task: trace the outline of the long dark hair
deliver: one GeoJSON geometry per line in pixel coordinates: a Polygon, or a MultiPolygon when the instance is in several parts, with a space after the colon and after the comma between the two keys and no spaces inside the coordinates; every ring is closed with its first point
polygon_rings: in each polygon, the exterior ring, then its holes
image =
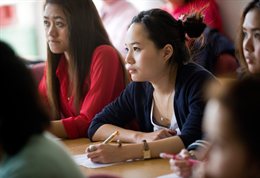
{"type": "MultiPolygon", "coordinates": [[[[92,55],[96,47],[103,44],[110,45],[112,46],[107,33],[103,25],[96,8],[92,0],[46,0],[45,6],[48,4],[55,4],[59,5],[62,9],[66,17],[68,24],[69,38],[69,50],[72,60],[70,60],[70,72],[72,77],[71,80],[70,90],[72,95],[74,96],[74,102],[75,108],[79,113],[79,107],[81,99],[88,90],[88,86],[84,88],[84,83],[86,76],[89,76],[92,55]]],[[[48,57],[47,61],[48,65],[47,69],[47,92],[50,105],[53,110],[53,116],[57,119],[59,119],[59,88],[59,84],[56,75],[56,69],[60,59],[63,54],[53,54],[48,47],[48,57]]],[[[118,54],[119,58],[121,58],[119,53],[118,54]]],[[[124,67],[122,63],[122,68],[124,67]]],[[[121,59],[121,63],[123,60],[121,59]]]]}
{"type": "Polygon", "coordinates": [[[244,37],[243,30],[243,24],[246,16],[248,12],[256,8],[256,9],[260,10],[260,0],[253,0],[246,6],[242,14],[240,21],[239,31],[236,42],[236,54],[240,64],[240,70],[242,77],[243,75],[245,76],[249,74],[248,67],[244,56],[243,49],[243,41],[244,37]]]}
{"type": "Polygon", "coordinates": [[[26,67],[22,60],[17,57],[12,49],[6,44],[0,41],[0,65],[3,68],[0,70],[1,84],[0,91],[3,95],[1,97],[1,102],[4,103],[0,109],[1,110],[0,121],[0,146],[6,154],[10,155],[14,155],[20,151],[24,146],[30,138],[33,135],[42,133],[50,124],[50,118],[44,110],[40,101],[35,81],[30,72],[26,67]]]}
{"type": "Polygon", "coordinates": [[[174,52],[169,61],[169,65],[173,65],[177,63],[178,65],[182,65],[190,61],[190,56],[189,51],[185,43],[185,34],[192,37],[196,37],[200,36],[204,28],[200,31],[194,31],[190,30],[195,26],[199,24],[204,24],[201,22],[193,23],[187,22],[183,22],[180,20],[176,20],[167,12],[163,10],[159,9],[153,9],[149,10],[140,12],[137,16],[134,17],[130,24],[136,23],[140,23],[144,25],[148,33],[149,38],[154,42],[158,49],[162,49],[167,43],[173,46],[174,52]]]}

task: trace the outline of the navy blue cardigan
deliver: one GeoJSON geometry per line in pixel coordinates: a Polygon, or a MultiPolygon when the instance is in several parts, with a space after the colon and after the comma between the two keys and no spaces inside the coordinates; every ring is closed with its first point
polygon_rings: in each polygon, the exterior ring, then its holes
{"type": "MultiPolygon", "coordinates": [[[[181,135],[179,135],[186,147],[198,139],[201,139],[202,135],[202,131],[201,127],[205,104],[205,101],[203,95],[204,86],[205,82],[215,78],[211,73],[198,65],[193,63],[189,63],[178,68],[175,87],[176,85],[174,100],[174,111],[178,125],[181,131],[181,135]]],[[[136,119],[139,125],[140,131],[145,132],[153,132],[153,126],[150,120],[150,114],[153,95],[153,88],[150,82],[131,82],[116,100],[108,105],[99,113],[95,116],[88,130],[88,137],[91,139],[98,128],[104,124],[112,124],[121,127],[125,127],[129,123],[136,119]]]]}

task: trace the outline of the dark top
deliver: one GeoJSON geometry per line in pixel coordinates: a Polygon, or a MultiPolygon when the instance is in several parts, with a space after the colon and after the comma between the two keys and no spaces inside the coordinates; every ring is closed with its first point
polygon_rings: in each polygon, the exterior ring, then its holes
{"type": "Polygon", "coordinates": [[[208,27],[204,29],[203,35],[204,39],[203,40],[203,46],[202,48],[200,38],[197,38],[194,43],[192,49],[192,60],[198,64],[199,64],[204,67],[208,70],[213,73],[215,73],[215,69],[218,58],[221,54],[229,54],[235,57],[235,49],[233,43],[225,36],[219,32],[215,29],[212,29],[208,27]]]}
{"type": "MultiPolygon", "coordinates": [[[[186,147],[197,139],[201,139],[202,135],[201,125],[206,101],[203,98],[203,94],[204,84],[211,79],[216,79],[213,75],[202,67],[194,63],[189,63],[178,68],[175,87],[174,106],[174,111],[178,125],[180,129],[181,133],[180,137],[186,147]]],[[[131,82],[116,100],[108,105],[99,113],[94,118],[89,128],[88,133],[89,138],[91,139],[98,128],[104,124],[112,124],[120,127],[124,127],[135,119],[140,127],[140,131],[145,132],[153,132],[153,126],[150,119],[151,108],[153,97],[153,86],[148,82],[131,82]]]]}

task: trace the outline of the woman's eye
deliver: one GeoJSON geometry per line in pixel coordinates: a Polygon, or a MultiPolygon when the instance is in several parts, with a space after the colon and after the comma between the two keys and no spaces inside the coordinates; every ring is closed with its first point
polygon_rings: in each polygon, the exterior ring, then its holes
{"type": "Polygon", "coordinates": [[[56,26],[59,27],[64,27],[64,23],[60,22],[56,22],[56,26]]]}
{"type": "Polygon", "coordinates": [[[49,21],[45,20],[44,21],[44,26],[49,27],[50,25],[49,21]]]}
{"type": "Polygon", "coordinates": [[[256,39],[260,40],[260,33],[257,33],[254,35],[256,39]]]}
{"type": "Polygon", "coordinates": [[[128,52],[130,50],[127,48],[125,48],[125,52],[128,52]]]}
{"type": "Polygon", "coordinates": [[[242,36],[243,34],[243,38],[244,40],[247,36],[247,32],[243,31],[242,36]]]}
{"type": "Polygon", "coordinates": [[[133,50],[136,51],[140,51],[140,48],[136,47],[133,47],[133,50]]]}

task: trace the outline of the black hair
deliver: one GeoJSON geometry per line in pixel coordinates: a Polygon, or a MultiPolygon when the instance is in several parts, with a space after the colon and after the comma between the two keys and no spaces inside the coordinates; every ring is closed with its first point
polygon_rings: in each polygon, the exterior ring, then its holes
{"type": "Polygon", "coordinates": [[[260,8],[260,0],[254,0],[250,2],[245,8],[242,15],[244,18],[248,12],[254,8],[260,8]]]}
{"type": "Polygon", "coordinates": [[[25,65],[23,61],[18,58],[12,48],[5,43],[0,41],[0,66],[2,67],[0,71],[0,80],[1,82],[0,93],[2,93],[1,99],[2,105],[0,109],[0,145],[5,154],[14,155],[20,151],[25,145],[32,135],[41,133],[49,126],[50,122],[49,118],[47,114],[43,109],[39,97],[38,92],[35,81],[29,70],[25,65]]]}
{"type": "Polygon", "coordinates": [[[154,42],[157,48],[161,49],[167,44],[171,44],[174,50],[173,56],[172,56],[169,61],[170,64],[174,64],[177,62],[178,65],[181,65],[190,61],[190,56],[189,51],[185,43],[185,33],[190,37],[198,37],[202,34],[203,30],[194,31],[195,26],[199,24],[203,24],[203,22],[196,21],[196,23],[193,21],[182,22],[181,20],[177,20],[172,17],[169,13],[163,10],[159,9],[150,9],[152,10],[143,11],[133,18],[130,24],[136,23],[140,23],[144,25],[148,33],[148,37],[154,42]]]}

